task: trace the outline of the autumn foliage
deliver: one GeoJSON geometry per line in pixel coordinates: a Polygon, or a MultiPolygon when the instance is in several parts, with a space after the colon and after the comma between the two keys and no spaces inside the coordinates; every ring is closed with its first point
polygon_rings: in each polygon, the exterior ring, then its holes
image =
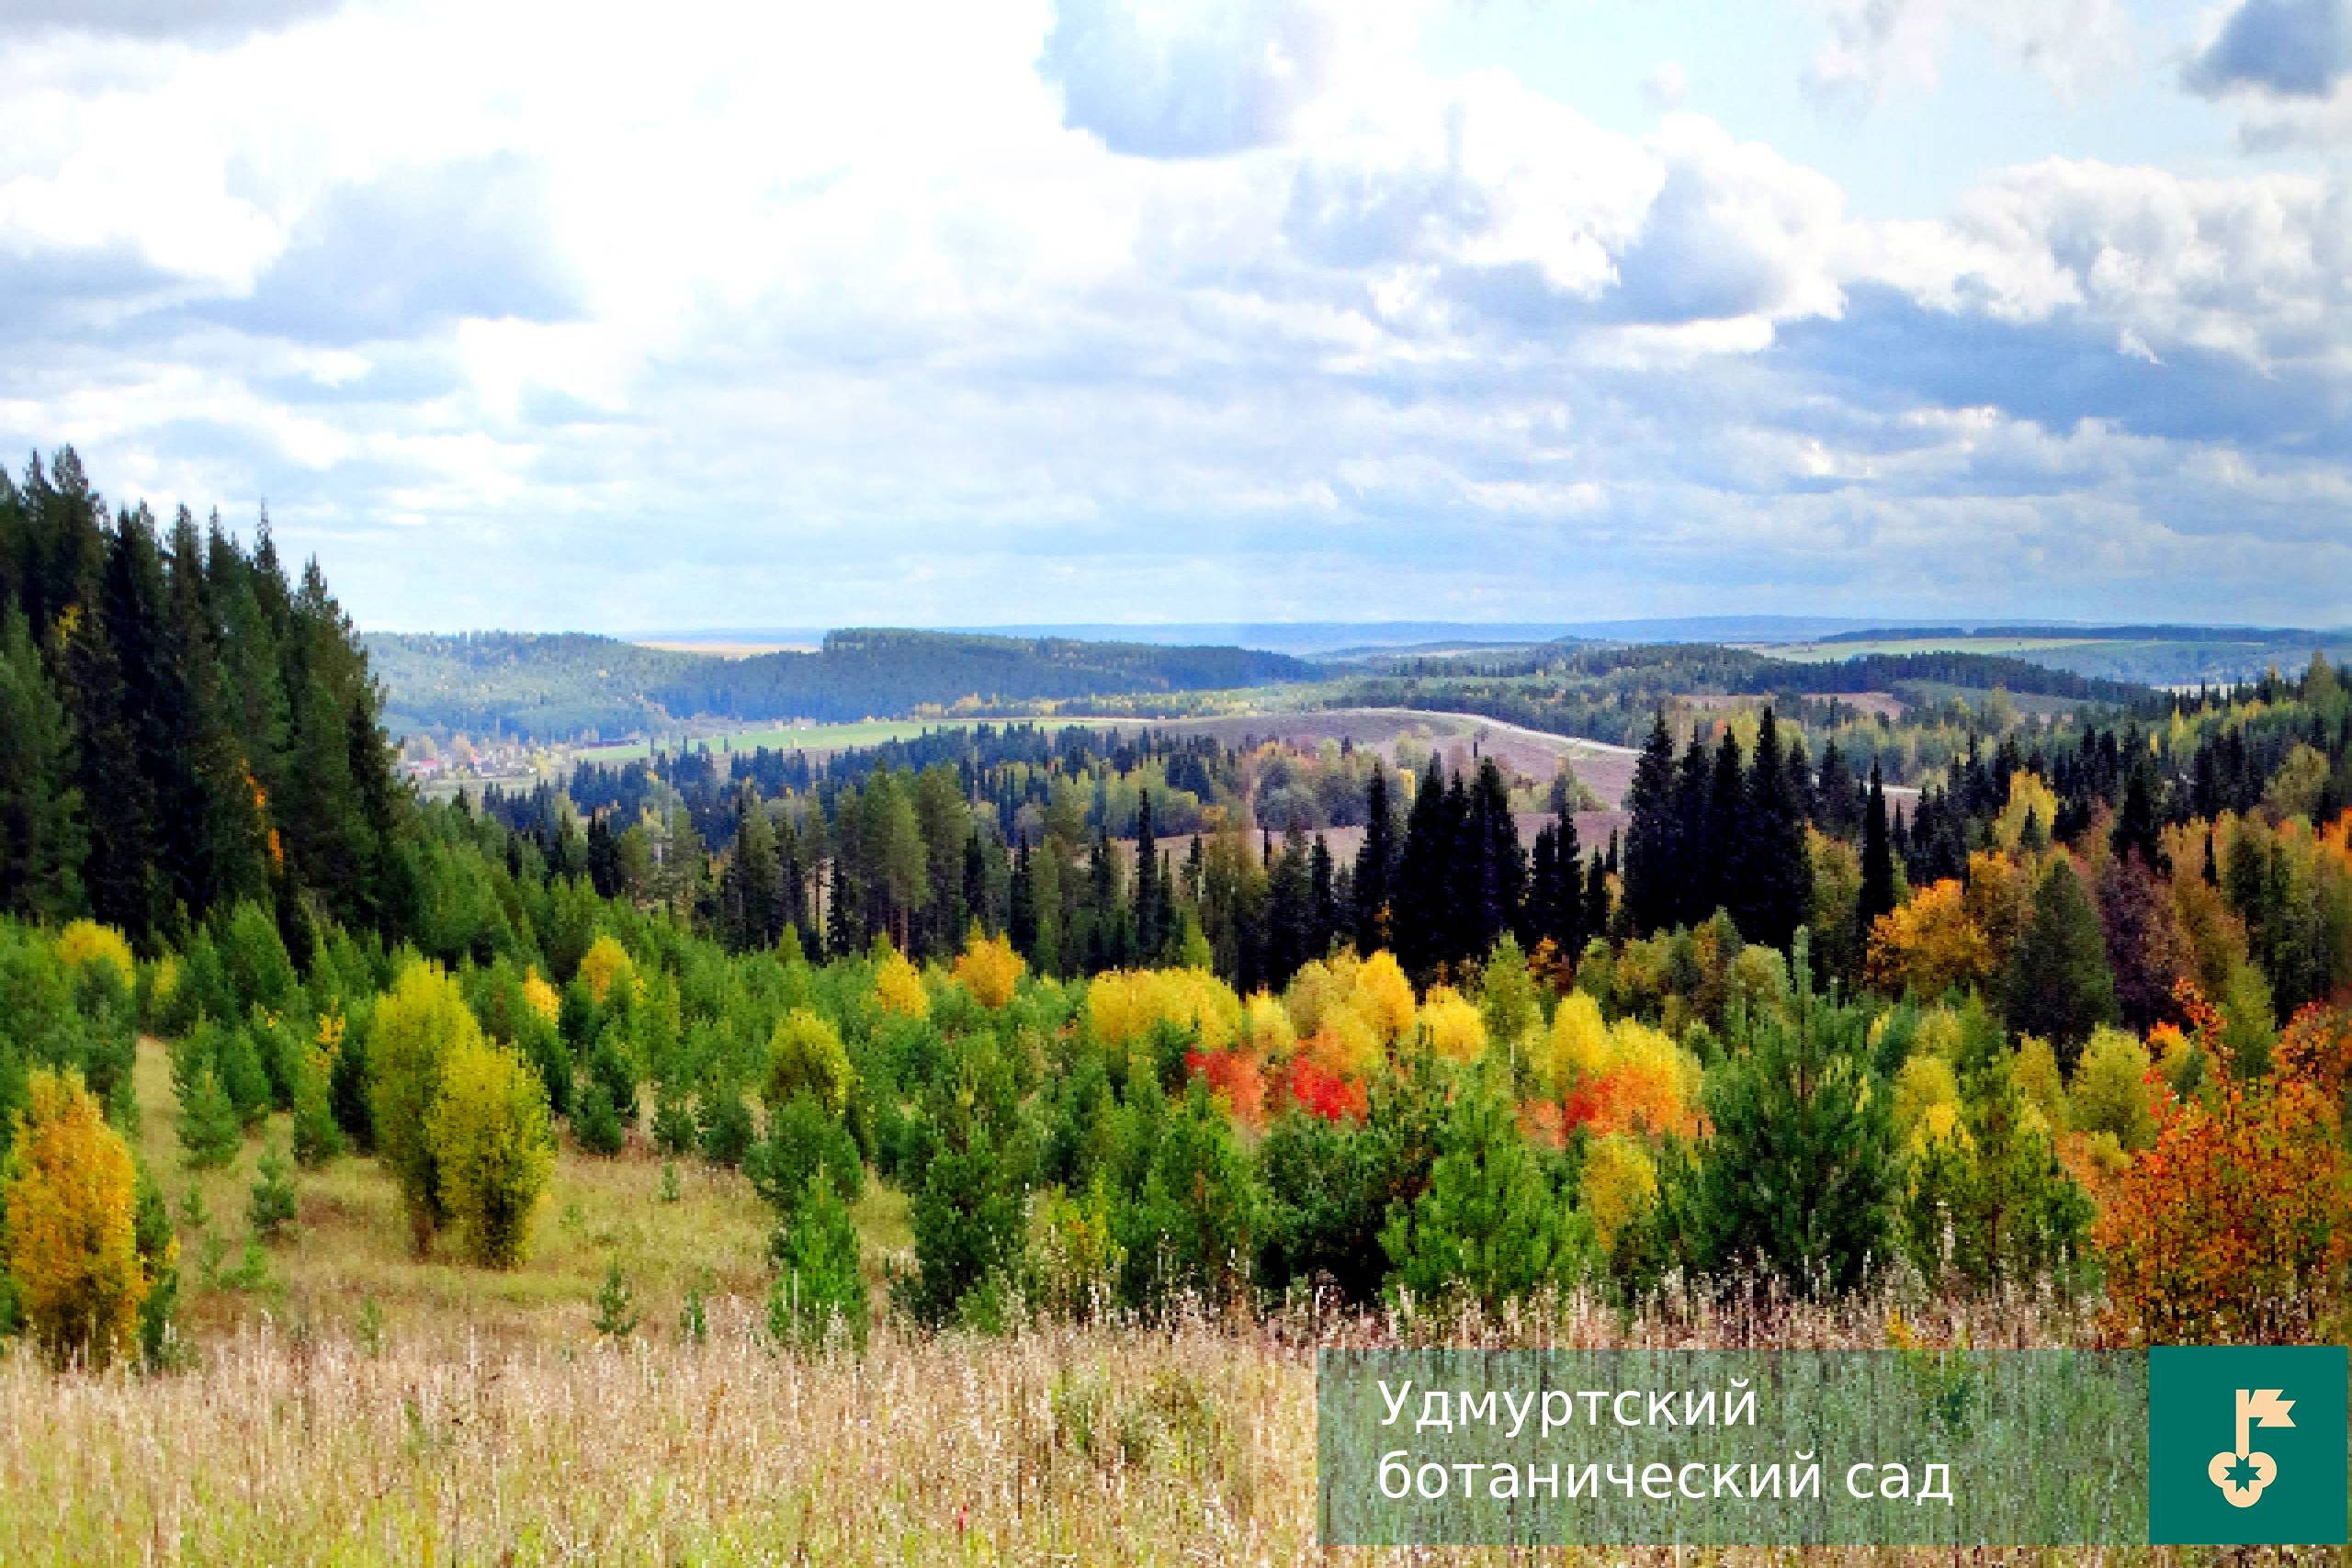
{"type": "Polygon", "coordinates": [[[136,1171],[129,1150],[75,1071],[37,1071],[30,1076],[26,1104],[16,1120],[13,1145],[0,1180],[0,1213],[5,1213],[6,1264],[31,1332],[51,1360],[101,1367],[130,1352],[136,1343],[139,1307],[149,1288],[139,1259],[135,1224],[136,1171]]]}
{"type": "Polygon", "coordinates": [[[2128,1339],[2157,1343],[2293,1340],[2312,1333],[2338,1280],[2352,1234],[2341,1220],[2348,1190],[2340,1122],[2343,1076],[2352,1028],[2342,1012],[2308,1008],[2285,1032],[2269,1077],[2242,1074],[2220,1045],[2224,1022],[2186,980],[2176,994],[2208,1059],[2205,1083],[2186,1096],[2175,1094],[2159,1070],[2146,1075],[2156,1129],[2153,1145],[2131,1161],[2107,1190],[2094,1233],[2105,1254],[2112,1329],[2128,1339]]]}

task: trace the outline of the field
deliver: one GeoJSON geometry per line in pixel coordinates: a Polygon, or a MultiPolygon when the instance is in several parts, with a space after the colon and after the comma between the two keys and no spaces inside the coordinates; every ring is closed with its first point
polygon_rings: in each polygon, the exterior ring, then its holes
{"type": "MultiPolygon", "coordinates": [[[[940,719],[922,720],[872,720],[837,724],[778,726],[685,736],[685,744],[717,748],[722,738],[729,749],[749,752],[761,747],[822,752],[855,746],[870,746],[917,736],[944,726],[940,719]]],[[[643,760],[656,750],[676,750],[680,738],[665,737],[659,739],[577,749],[571,755],[575,761],[607,764],[643,760]]]]}

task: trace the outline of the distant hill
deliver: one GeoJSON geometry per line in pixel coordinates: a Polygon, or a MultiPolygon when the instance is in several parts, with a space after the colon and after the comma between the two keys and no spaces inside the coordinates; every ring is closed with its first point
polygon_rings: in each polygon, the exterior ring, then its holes
{"type": "Polygon", "coordinates": [[[1231,647],[1165,646],[882,629],[832,631],[816,652],[780,651],[731,660],[579,634],[374,635],[366,639],[371,660],[387,691],[387,722],[395,734],[503,733],[534,739],[615,738],[671,721],[699,717],[730,720],[803,718],[833,723],[973,701],[985,705],[1031,703],[1117,694],[1242,687],[1313,678],[1316,668],[1288,655],[1231,647]]]}
{"type": "Polygon", "coordinates": [[[2272,667],[2290,674],[2303,668],[2315,651],[2340,664],[2352,656],[2352,628],[2327,629],[2164,625],[2085,626],[2045,623],[1886,627],[1827,634],[1800,645],[1756,643],[1761,650],[1786,659],[1843,660],[1862,652],[1883,654],[1974,653],[2006,657],[2095,679],[2167,687],[2256,680],[2272,667]]]}

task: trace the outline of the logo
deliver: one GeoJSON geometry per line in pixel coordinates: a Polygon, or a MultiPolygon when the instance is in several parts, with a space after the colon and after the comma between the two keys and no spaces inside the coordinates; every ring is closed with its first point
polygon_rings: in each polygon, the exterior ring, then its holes
{"type": "Polygon", "coordinates": [[[2346,1350],[2342,1348],[2157,1348],[2150,1356],[2150,1535],[2156,1544],[2340,1544],[2347,1534],[2346,1350]]]}
{"type": "Polygon", "coordinates": [[[2235,1390],[2235,1448],[2214,1454],[2209,1465],[2209,1477],[2234,1507],[2252,1507],[2277,1477],[2277,1463],[2270,1453],[2250,1450],[2250,1433],[2253,1427],[2292,1427],[2292,1401],[2282,1398],[2281,1389],[2235,1390]]]}

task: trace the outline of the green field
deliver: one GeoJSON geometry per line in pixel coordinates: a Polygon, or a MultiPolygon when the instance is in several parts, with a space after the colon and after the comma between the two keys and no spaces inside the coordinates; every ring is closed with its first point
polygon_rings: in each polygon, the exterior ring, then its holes
{"type": "Polygon", "coordinates": [[[930,729],[958,727],[978,721],[929,719],[922,720],[874,720],[826,725],[780,726],[684,737],[665,736],[650,740],[580,749],[571,754],[579,761],[612,763],[643,760],[656,750],[670,751],[684,746],[719,750],[722,740],[728,749],[747,752],[764,747],[771,750],[828,751],[854,746],[868,746],[916,737],[930,729]]]}

